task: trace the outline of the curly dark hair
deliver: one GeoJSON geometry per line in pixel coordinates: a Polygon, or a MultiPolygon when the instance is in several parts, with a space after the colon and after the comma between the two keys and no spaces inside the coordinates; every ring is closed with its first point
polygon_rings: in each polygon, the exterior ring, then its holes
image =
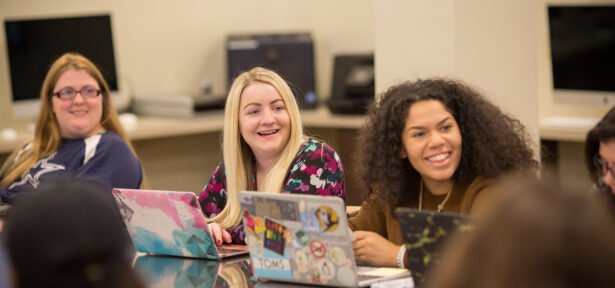
{"type": "Polygon", "coordinates": [[[366,125],[359,134],[358,174],[363,187],[367,187],[369,194],[377,193],[379,199],[387,203],[391,209],[405,205],[417,205],[421,176],[411,165],[408,160],[400,158],[400,152],[404,147],[402,141],[402,133],[411,106],[416,102],[433,99],[441,102],[458,123],[463,143],[460,163],[453,177],[456,182],[470,182],[478,177],[497,178],[509,172],[519,172],[539,167],[531,147],[532,140],[520,121],[506,114],[476,91],[459,81],[440,78],[434,78],[425,80],[409,81],[393,86],[380,95],[380,101],[372,103],[369,109],[366,125]]]}
{"type": "Polygon", "coordinates": [[[585,144],[585,160],[591,178],[596,181],[603,176],[601,169],[595,163],[595,159],[598,157],[600,142],[606,142],[615,139],[615,107],[612,107],[607,113],[596,125],[593,129],[588,132],[585,144]]]}

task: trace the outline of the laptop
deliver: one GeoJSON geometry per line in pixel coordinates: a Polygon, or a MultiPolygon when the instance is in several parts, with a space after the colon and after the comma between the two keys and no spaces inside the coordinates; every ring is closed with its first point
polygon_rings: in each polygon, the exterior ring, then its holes
{"type": "Polygon", "coordinates": [[[138,252],[161,255],[214,259],[219,259],[248,253],[246,245],[226,245],[216,246],[210,233],[195,193],[190,192],[168,191],[114,188],[112,194],[118,206],[124,222],[135,247],[138,252]]]}
{"type": "Polygon", "coordinates": [[[235,257],[222,261],[216,261],[192,258],[184,258],[142,254],[136,258],[134,265],[134,269],[140,276],[148,288],[187,287],[253,287],[256,282],[251,271],[249,257],[235,257]]]}
{"type": "Polygon", "coordinates": [[[432,266],[439,261],[439,254],[443,246],[450,237],[450,235],[458,231],[468,231],[473,229],[470,216],[453,213],[447,213],[432,211],[420,211],[415,209],[399,207],[395,211],[401,230],[403,240],[406,246],[406,254],[408,261],[408,267],[417,286],[421,286],[425,281],[425,272],[432,266]]]}
{"type": "Polygon", "coordinates": [[[345,205],[341,198],[333,196],[324,196],[241,191],[239,195],[242,217],[252,264],[253,272],[259,280],[268,280],[316,285],[321,286],[364,287],[380,281],[405,277],[411,282],[409,270],[397,268],[357,267],[352,248],[354,236],[348,227],[345,205]]]}

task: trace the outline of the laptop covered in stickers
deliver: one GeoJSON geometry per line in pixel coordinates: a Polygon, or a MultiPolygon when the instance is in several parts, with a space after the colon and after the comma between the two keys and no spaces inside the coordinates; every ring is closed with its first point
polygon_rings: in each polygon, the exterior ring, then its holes
{"type": "Polygon", "coordinates": [[[459,231],[468,231],[473,229],[472,220],[470,216],[461,214],[444,212],[428,211],[420,211],[416,209],[400,207],[396,209],[395,213],[401,229],[403,240],[406,246],[406,254],[408,267],[417,286],[421,286],[425,281],[425,274],[429,268],[439,261],[439,254],[448,239],[453,234],[459,231]]]}
{"type": "Polygon", "coordinates": [[[234,245],[226,244],[217,247],[208,229],[207,223],[195,194],[190,192],[113,188],[112,193],[137,252],[161,255],[213,259],[219,259],[248,253],[246,245],[234,245]]]}
{"type": "Polygon", "coordinates": [[[348,227],[345,204],[341,198],[334,196],[324,196],[241,191],[239,195],[242,217],[254,275],[261,281],[268,280],[326,286],[349,287],[364,287],[380,281],[404,277],[411,281],[409,270],[397,268],[358,267],[355,262],[352,246],[354,236],[348,227]]]}

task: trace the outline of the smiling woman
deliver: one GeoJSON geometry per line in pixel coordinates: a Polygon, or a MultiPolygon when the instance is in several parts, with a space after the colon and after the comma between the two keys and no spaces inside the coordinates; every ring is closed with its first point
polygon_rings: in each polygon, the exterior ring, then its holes
{"type": "Polygon", "coordinates": [[[488,205],[496,189],[494,181],[508,172],[518,172],[539,167],[531,148],[531,141],[522,124],[517,120],[504,113],[477,92],[460,82],[444,79],[428,79],[402,83],[392,87],[382,94],[379,102],[371,106],[366,123],[359,140],[360,158],[359,172],[363,187],[369,188],[369,198],[363,204],[357,215],[349,219],[349,224],[357,239],[353,244],[356,258],[376,266],[404,266],[404,248],[398,222],[393,216],[393,211],[398,207],[407,207],[428,210],[478,214],[488,205]]]}
{"type": "Polygon", "coordinates": [[[55,61],[48,72],[41,90],[41,106],[36,125],[34,139],[26,142],[11,154],[0,170],[0,196],[2,201],[11,203],[21,194],[36,189],[40,183],[48,179],[65,178],[86,178],[96,180],[110,189],[115,187],[130,188],[140,188],[142,181],[141,165],[119,121],[111,100],[109,88],[97,67],[86,58],[78,54],[66,53],[55,61]]]}
{"type": "Polygon", "coordinates": [[[245,245],[243,227],[240,223],[240,205],[237,197],[240,190],[252,190],[282,193],[312,194],[345,197],[345,188],[342,164],[336,152],[329,146],[315,139],[306,137],[303,133],[298,105],[287,83],[273,71],[258,67],[237,76],[232,85],[226,103],[223,136],[223,160],[216,168],[208,183],[198,197],[203,211],[211,223],[209,227],[218,245],[224,242],[232,242],[245,245]]]}

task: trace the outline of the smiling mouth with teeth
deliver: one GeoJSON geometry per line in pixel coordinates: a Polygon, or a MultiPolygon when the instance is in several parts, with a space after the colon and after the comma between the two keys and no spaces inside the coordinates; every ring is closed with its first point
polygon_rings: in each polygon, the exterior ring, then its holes
{"type": "Polygon", "coordinates": [[[270,131],[268,131],[259,132],[256,134],[263,135],[270,135],[275,133],[278,132],[278,129],[270,131]]]}
{"type": "Polygon", "coordinates": [[[427,158],[427,160],[432,161],[440,161],[445,159],[451,154],[449,153],[442,153],[435,156],[427,158]]]}

